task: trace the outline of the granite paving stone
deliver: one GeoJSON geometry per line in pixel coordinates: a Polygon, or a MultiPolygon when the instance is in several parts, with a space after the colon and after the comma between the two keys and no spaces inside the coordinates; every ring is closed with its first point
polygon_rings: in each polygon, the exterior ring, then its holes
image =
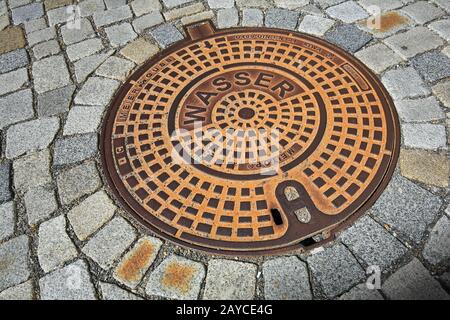
{"type": "Polygon", "coordinates": [[[166,7],[170,9],[171,8],[185,4],[186,4],[195,0],[162,0],[162,1],[166,7]]]}
{"type": "Polygon", "coordinates": [[[0,163],[0,203],[7,201],[8,201],[12,198],[11,183],[11,163],[8,161],[3,161],[1,162],[0,163]]]}
{"type": "Polygon", "coordinates": [[[259,27],[263,25],[264,14],[263,14],[262,10],[255,8],[246,8],[242,10],[242,24],[243,26],[254,27],[259,27]]]}
{"type": "Polygon", "coordinates": [[[367,12],[360,6],[354,1],[347,1],[340,4],[330,7],[325,10],[328,15],[333,18],[338,19],[346,23],[352,23],[365,18],[369,16],[367,12]]]}
{"type": "Polygon", "coordinates": [[[213,259],[208,262],[208,270],[206,278],[204,296],[203,294],[203,299],[210,300],[246,300],[253,299],[255,295],[257,266],[253,264],[221,259],[213,259]]]}
{"type": "Polygon", "coordinates": [[[434,49],[442,45],[444,40],[426,27],[417,26],[405,32],[394,35],[384,40],[384,42],[394,50],[398,54],[404,58],[410,58],[415,56],[420,53],[434,49]]]}
{"type": "Polygon", "coordinates": [[[147,271],[154,261],[162,245],[162,241],[156,238],[146,236],[140,239],[128,253],[123,258],[114,271],[114,275],[115,279],[131,288],[138,286],[147,271]]]}
{"type": "Polygon", "coordinates": [[[435,21],[429,24],[428,27],[432,30],[436,32],[443,38],[447,41],[450,41],[450,19],[445,19],[443,20],[435,21]]]}
{"type": "Polygon", "coordinates": [[[133,15],[129,6],[125,5],[120,7],[104,11],[100,11],[95,13],[93,16],[94,22],[97,27],[100,27],[108,25],[119,22],[126,19],[133,17],[131,16],[133,15]]]}
{"type": "Polygon", "coordinates": [[[385,191],[373,206],[370,212],[375,218],[378,221],[389,226],[394,230],[398,232],[410,242],[418,244],[425,234],[429,224],[433,222],[438,213],[441,203],[439,198],[405,178],[395,173],[385,191]]]}
{"type": "Polygon", "coordinates": [[[123,23],[121,24],[113,25],[113,26],[105,28],[105,31],[112,46],[115,47],[119,47],[124,45],[133,40],[138,36],[134,31],[130,23],[123,23]]]}
{"type": "Polygon", "coordinates": [[[59,119],[55,117],[51,117],[49,118],[41,118],[20,123],[10,126],[6,133],[6,157],[11,159],[33,150],[41,150],[47,148],[48,146],[53,140],[59,128],[59,119]]]}
{"type": "Polygon", "coordinates": [[[40,117],[51,116],[56,115],[67,112],[69,109],[73,94],[75,90],[75,85],[70,85],[65,87],[50,91],[44,93],[39,95],[37,99],[37,112],[40,117]]]}
{"type": "Polygon", "coordinates": [[[48,27],[45,19],[44,18],[40,18],[38,19],[32,20],[24,23],[24,27],[26,34],[29,34],[35,31],[41,30],[46,28],[48,27]]]}
{"type": "Polygon", "coordinates": [[[63,138],[58,139],[55,141],[53,161],[53,165],[63,165],[75,163],[92,157],[97,153],[97,134],[84,134],[82,135],[70,136],[63,138]]]}
{"type": "Polygon", "coordinates": [[[0,261],[2,261],[2,268],[0,268],[0,291],[16,285],[28,280],[30,273],[28,262],[29,246],[29,240],[26,235],[22,235],[0,244],[0,261]]]}
{"type": "Polygon", "coordinates": [[[14,71],[8,72],[9,73],[0,74],[0,82],[3,86],[0,86],[0,95],[3,95],[17,90],[21,88],[28,82],[29,78],[28,73],[26,68],[22,68],[14,71]]]}
{"type": "Polygon", "coordinates": [[[89,273],[87,263],[83,260],[78,260],[43,277],[39,281],[41,300],[95,300],[96,296],[94,287],[91,281],[91,277],[89,273]]]}
{"type": "Polygon", "coordinates": [[[20,48],[24,48],[26,44],[22,28],[18,27],[9,27],[0,31],[0,54],[12,51],[20,48]]]}
{"type": "Polygon", "coordinates": [[[62,204],[68,204],[77,199],[85,195],[92,193],[101,186],[101,182],[94,162],[89,161],[59,173],[56,179],[57,183],[59,196],[61,200],[62,204]]]}
{"type": "Polygon", "coordinates": [[[266,13],[265,21],[265,25],[268,27],[288,29],[294,30],[298,22],[299,16],[298,12],[285,9],[269,9],[266,13]]]}
{"type": "Polygon", "coordinates": [[[94,72],[108,57],[112,55],[113,51],[112,50],[105,53],[97,54],[81,59],[74,63],[75,75],[77,82],[80,83],[84,82],[88,76],[94,72]]]}
{"type": "Polygon", "coordinates": [[[313,278],[320,286],[327,297],[333,297],[341,294],[349,289],[361,281],[365,277],[365,273],[351,253],[341,244],[338,243],[333,246],[327,248],[323,251],[313,254],[306,259],[313,278]]]}
{"type": "Polygon", "coordinates": [[[406,6],[401,10],[412,18],[419,24],[424,24],[441,16],[445,14],[445,12],[434,5],[428,1],[419,1],[406,6]]]}
{"type": "Polygon", "coordinates": [[[8,15],[4,15],[0,16],[0,31],[4,30],[4,29],[10,25],[10,20],[8,15]]]}
{"type": "Polygon", "coordinates": [[[33,79],[34,77],[35,90],[39,93],[41,93],[67,86],[71,83],[70,76],[63,56],[59,55],[60,56],[54,56],[47,58],[41,60],[33,63],[32,69],[33,79]]]}
{"type": "Polygon", "coordinates": [[[312,297],[309,280],[309,276],[306,264],[294,256],[290,257],[282,257],[273,259],[266,262],[263,265],[264,288],[265,298],[271,300],[310,300],[312,297]]]}
{"type": "Polygon", "coordinates": [[[171,255],[161,262],[150,275],[144,291],[149,295],[155,295],[170,299],[179,299],[183,300],[190,299],[197,299],[199,295],[201,284],[205,276],[205,269],[202,264],[176,255],[171,255]]]}
{"type": "Polygon", "coordinates": [[[28,219],[28,225],[33,226],[44,220],[48,219],[57,209],[58,207],[55,196],[54,190],[46,187],[41,186],[39,187],[34,187],[30,189],[25,193],[24,198],[25,206],[28,219]]]}
{"type": "Polygon", "coordinates": [[[70,7],[66,6],[68,7],[62,7],[54,9],[47,11],[47,15],[49,24],[51,26],[57,25],[68,22],[74,19],[73,17],[75,13],[72,9],[74,7],[70,7]]]}
{"type": "Polygon", "coordinates": [[[12,9],[12,20],[15,25],[21,24],[21,23],[39,18],[43,16],[44,12],[42,3],[36,3],[36,2],[27,5],[12,9]]]}
{"type": "Polygon", "coordinates": [[[1,242],[10,237],[14,234],[16,219],[14,209],[14,204],[12,201],[8,202],[7,202],[0,205],[0,242],[1,242]]]}
{"type": "Polygon", "coordinates": [[[114,93],[119,86],[119,82],[115,80],[99,77],[90,77],[85,83],[81,89],[78,93],[75,98],[75,103],[80,105],[101,106],[106,106],[109,102],[114,93]]]}
{"type": "Polygon", "coordinates": [[[120,300],[143,300],[142,298],[138,296],[123,289],[116,285],[104,282],[99,283],[102,294],[103,301],[104,300],[111,300],[115,301],[120,300]]]}
{"type": "Polygon", "coordinates": [[[423,123],[425,124],[418,124],[408,123],[402,125],[402,131],[404,140],[404,144],[406,147],[423,149],[432,150],[436,150],[446,147],[446,134],[445,127],[442,125],[423,123]]]}
{"type": "Polygon", "coordinates": [[[352,53],[354,53],[360,49],[372,40],[372,36],[366,32],[362,31],[356,26],[352,24],[345,24],[336,27],[336,28],[329,31],[325,34],[325,39],[335,44],[352,53]]]}
{"type": "Polygon", "coordinates": [[[381,73],[388,68],[396,65],[403,61],[401,57],[382,43],[379,43],[374,45],[357,52],[357,53],[354,55],[370,68],[377,73],[381,73]]]}
{"type": "Polygon", "coordinates": [[[23,6],[30,3],[32,1],[30,0],[8,0],[8,4],[11,9],[23,6]]]}
{"type": "Polygon", "coordinates": [[[211,9],[210,11],[206,11],[196,14],[188,16],[181,18],[181,23],[182,25],[186,25],[201,21],[214,19],[214,13],[211,9]]]}
{"type": "Polygon", "coordinates": [[[160,12],[158,11],[154,11],[135,19],[132,23],[133,27],[136,32],[140,34],[141,33],[145,30],[152,27],[162,23],[164,22],[164,18],[160,12]]]}
{"type": "Polygon", "coordinates": [[[242,8],[251,8],[255,7],[260,8],[267,8],[271,5],[269,1],[270,0],[235,0],[236,4],[237,7],[242,8]]]}
{"type": "Polygon", "coordinates": [[[111,9],[119,7],[125,5],[127,2],[127,0],[105,0],[104,2],[107,8],[107,9],[111,9]]]}
{"type": "Polygon", "coordinates": [[[104,48],[101,39],[97,38],[91,38],[93,39],[88,39],[78,43],[67,46],[66,51],[67,55],[72,62],[76,61],[80,59],[91,55],[100,51],[104,48]]]}
{"type": "Polygon", "coordinates": [[[450,4],[448,0],[434,0],[435,3],[442,8],[448,12],[450,12],[450,4]]]}
{"type": "Polygon", "coordinates": [[[360,5],[367,10],[375,6],[381,9],[382,12],[387,11],[388,11],[402,7],[404,5],[402,1],[400,0],[388,0],[390,1],[382,0],[359,0],[358,3],[360,5]]]}
{"type": "Polygon", "coordinates": [[[104,77],[124,81],[127,77],[136,64],[128,60],[113,56],[110,57],[97,69],[96,74],[104,77]]]}
{"type": "Polygon", "coordinates": [[[450,259],[450,221],[448,217],[444,215],[445,216],[441,217],[431,231],[430,236],[424,248],[423,252],[423,256],[426,261],[432,265],[436,265],[450,259]]]}
{"type": "Polygon", "coordinates": [[[382,271],[386,270],[407,253],[406,247],[385,229],[368,216],[359,219],[359,220],[341,234],[340,239],[366,266],[376,265],[380,267],[382,271]]]}
{"type": "Polygon", "coordinates": [[[180,32],[174,25],[170,24],[164,24],[160,26],[151,31],[150,33],[158,43],[161,47],[165,48],[177,41],[181,40],[184,38],[182,34],[180,32]]]}
{"type": "Polygon", "coordinates": [[[90,240],[87,243],[82,249],[85,254],[90,257],[104,269],[110,269],[116,260],[117,261],[127,248],[133,243],[136,238],[136,234],[134,229],[126,220],[121,217],[116,217],[107,224],[90,240]]]}
{"type": "Polygon", "coordinates": [[[105,10],[105,4],[103,0],[84,0],[86,1],[81,1],[79,4],[80,13],[81,17],[86,17],[94,15],[95,13],[102,12],[105,10]]]}
{"type": "Polygon", "coordinates": [[[80,19],[80,28],[70,28],[67,24],[61,27],[61,33],[64,43],[68,45],[79,42],[86,39],[95,34],[95,32],[90,21],[86,18],[80,19]]]}
{"type": "Polygon", "coordinates": [[[320,7],[324,9],[331,6],[344,2],[346,0],[317,0],[316,2],[320,7]]]}
{"type": "Polygon", "coordinates": [[[419,74],[414,68],[410,67],[402,67],[397,69],[386,72],[382,78],[382,81],[385,86],[394,99],[400,99],[411,98],[428,95],[430,93],[430,89],[424,83],[419,74]]]}
{"type": "Polygon", "coordinates": [[[102,115],[103,115],[104,107],[100,106],[74,106],[69,112],[63,131],[63,135],[68,135],[88,133],[95,133],[100,124],[102,115]]]}
{"type": "Polygon", "coordinates": [[[184,7],[178,8],[177,8],[164,12],[164,16],[167,22],[168,21],[175,20],[180,18],[184,16],[191,15],[205,10],[205,6],[201,3],[195,3],[184,7]]]}
{"type": "Polygon", "coordinates": [[[159,1],[160,0],[135,0],[131,2],[131,7],[136,16],[141,16],[148,13],[152,11],[157,11],[161,9],[161,5],[159,1]]]}
{"type": "Polygon", "coordinates": [[[32,46],[42,42],[50,40],[56,38],[56,34],[55,27],[50,27],[42,29],[33,32],[27,35],[27,40],[29,45],[32,46]]]}
{"type": "Polygon", "coordinates": [[[37,45],[33,47],[33,53],[35,57],[37,60],[53,55],[57,54],[61,51],[59,44],[56,40],[52,40],[38,44],[37,45]]]}
{"type": "Polygon", "coordinates": [[[383,296],[375,289],[368,289],[366,283],[361,283],[363,284],[358,285],[351,289],[350,290],[339,297],[339,300],[384,300],[383,296]]]}
{"type": "Polygon", "coordinates": [[[217,13],[217,19],[219,28],[227,28],[235,26],[237,26],[239,22],[239,16],[238,12],[236,8],[229,8],[225,9],[220,9],[217,13]]]}
{"type": "Polygon", "coordinates": [[[111,200],[103,190],[101,190],[88,197],[78,205],[71,209],[67,216],[72,227],[77,237],[82,241],[84,241],[111,219],[114,214],[116,207],[111,200]]]}
{"type": "Polygon", "coordinates": [[[51,182],[50,167],[50,157],[49,152],[46,148],[46,150],[31,153],[14,161],[13,164],[14,178],[13,176],[14,185],[15,189],[19,191],[25,191],[31,188],[43,185],[51,182]]]}
{"type": "Polygon", "coordinates": [[[450,77],[450,58],[444,54],[439,52],[429,52],[422,55],[416,57],[412,60],[412,64],[417,71],[423,76],[426,81],[432,82],[446,78],[450,77]]]}
{"type": "Polygon", "coordinates": [[[208,0],[208,4],[211,9],[232,8],[233,8],[235,3],[235,0],[208,0]]]}
{"type": "Polygon", "coordinates": [[[432,91],[435,96],[440,100],[445,107],[450,108],[450,80],[446,80],[437,84],[432,87],[432,91]]]}
{"type": "Polygon", "coordinates": [[[157,46],[147,41],[143,38],[138,38],[123,48],[120,52],[123,56],[137,64],[141,64],[156,54],[160,50],[157,46]]]}
{"type": "Polygon", "coordinates": [[[406,122],[422,122],[437,121],[445,119],[445,114],[440,107],[438,101],[435,97],[431,96],[427,98],[413,99],[397,100],[395,104],[398,113],[401,119],[406,122]]]}
{"type": "Polygon", "coordinates": [[[45,8],[47,11],[64,6],[69,5],[73,3],[73,0],[45,0],[44,2],[45,8]]]}
{"type": "Polygon", "coordinates": [[[63,263],[73,259],[78,255],[76,248],[66,231],[66,221],[64,215],[59,216],[40,224],[38,234],[39,238],[37,250],[39,262],[42,269],[47,273],[54,270],[63,264],[63,263]]]}
{"type": "Polygon", "coordinates": [[[314,15],[305,15],[300,24],[298,29],[299,31],[318,36],[323,36],[335,23],[335,21],[330,19],[314,15]]]}
{"type": "Polygon", "coordinates": [[[382,286],[382,291],[386,294],[389,299],[402,300],[449,300],[449,296],[440,285],[437,280],[434,279],[420,261],[414,258],[411,262],[401,268],[384,282],[382,286]]]}
{"type": "Polygon", "coordinates": [[[0,114],[2,115],[0,118],[0,129],[1,129],[12,124],[32,118],[34,114],[33,107],[33,99],[31,90],[26,89],[8,95],[0,98],[0,114]]]}
{"type": "Polygon", "coordinates": [[[275,6],[282,8],[291,9],[291,10],[300,8],[301,7],[306,5],[311,1],[307,0],[274,0],[275,6]]]}
{"type": "Polygon", "coordinates": [[[6,73],[11,71],[25,66],[29,63],[29,59],[27,53],[25,49],[18,49],[13,51],[0,55],[0,74],[2,73],[6,73]]]}
{"type": "Polygon", "coordinates": [[[33,288],[32,281],[30,280],[9,288],[1,292],[0,293],[0,300],[32,300],[33,298],[33,288]]]}

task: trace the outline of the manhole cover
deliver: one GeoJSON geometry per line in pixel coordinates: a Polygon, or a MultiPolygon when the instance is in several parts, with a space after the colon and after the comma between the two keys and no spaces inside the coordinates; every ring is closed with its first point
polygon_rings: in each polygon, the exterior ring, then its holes
{"type": "Polygon", "coordinates": [[[392,175],[399,151],[399,125],[392,101],[383,86],[367,68],[349,54],[318,38],[284,30],[257,28],[215,30],[209,21],[186,27],[189,38],[168,49],[147,63],[129,79],[118,94],[105,119],[102,146],[104,169],[112,188],[126,209],[153,231],[182,245],[223,254],[258,254],[310,248],[331,238],[336,231],[360,215],[376,200],[392,175]]]}

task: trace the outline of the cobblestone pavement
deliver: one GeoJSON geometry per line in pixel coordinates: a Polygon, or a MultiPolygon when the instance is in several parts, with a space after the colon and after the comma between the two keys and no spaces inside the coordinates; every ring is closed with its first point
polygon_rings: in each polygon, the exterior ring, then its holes
{"type": "Polygon", "coordinates": [[[449,298],[450,280],[450,210],[448,153],[450,108],[450,1],[372,0],[347,1],[341,0],[80,0],[74,11],[82,16],[77,29],[73,29],[71,0],[0,0],[0,121],[1,143],[0,174],[0,299],[154,299],[169,298],[216,299],[356,299],[449,298]],[[238,259],[218,257],[188,250],[158,239],[145,231],[119,208],[104,184],[100,170],[97,144],[99,125],[105,110],[117,88],[135,68],[160,50],[183,37],[183,24],[211,18],[218,27],[249,26],[266,26],[292,29],[320,36],[350,51],[377,73],[395,101],[402,125],[402,148],[398,168],[386,191],[367,214],[339,236],[335,242],[308,254],[238,259]],[[365,284],[367,267],[380,266],[382,283],[380,290],[369,290],[365,284]],[[375,29],[370,27],[376,10],[381,10],[381,26],[375,29]]]}

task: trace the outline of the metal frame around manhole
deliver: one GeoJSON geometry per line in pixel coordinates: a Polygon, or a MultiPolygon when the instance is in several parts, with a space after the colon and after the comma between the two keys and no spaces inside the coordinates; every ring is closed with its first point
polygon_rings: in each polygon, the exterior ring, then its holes
{"type": "Polygon", "coordinates": [[[336,232],[354,221],[368,209],[380,195],[392,176],[399,155],[400,133],[398,118],[392,99],[376,76],[358,60],[341,49],[319,38],[286,30],[263,28],[237,28],[216,30],[209,20],[185,27],[188,38],[166,49],[148,61],[131,76],[118,92],[104,119],[100,146],[104,173],[112,191],[125,209],[153,232],[180,245],[217,254],[234,255],[258,255],[310,249],[334,238],[336,232]],[[193,107],[201,100],[207,106],[201,109],[202,132],[229,126],[251,130],[258,126],[268,128],[277,118],[282,152],[276,158],[280,170],[267,177],[266,162],[250,163],[251,153],[234,152],[235,161],[244,157],[243,163],[205,162],[203,157],[195,163],[175,165],[172,150],[177,145],[179,153],[189,146],[205,151],[189,139],[198,132],[190,120],[199,118],[199,109],[193,107]],[[185,135],[174,143],[169,136],[178,129],[185,135]]]}

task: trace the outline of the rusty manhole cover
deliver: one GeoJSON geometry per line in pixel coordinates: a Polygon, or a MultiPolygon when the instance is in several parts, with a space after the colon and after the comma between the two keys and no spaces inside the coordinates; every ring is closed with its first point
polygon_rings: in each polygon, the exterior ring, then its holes
{"type": "Polygon", "coordinates": [[[189,38],[168,49],[147,63],[126,82],[113,103],[105,120],[102,143],[103,164],[110,185],[126,209],[153,231],[182,245],[223,254],[258,254],[310,248],[332,238],[336,231],[362,214],[379,196],[393,172],[399,151],[399,125],[392,101],[383,86],[371,72],[355,58],[336,47],[315,37],[284,30],[257,28],[215,30],[209,21],[186,27],[189,38]]]}

